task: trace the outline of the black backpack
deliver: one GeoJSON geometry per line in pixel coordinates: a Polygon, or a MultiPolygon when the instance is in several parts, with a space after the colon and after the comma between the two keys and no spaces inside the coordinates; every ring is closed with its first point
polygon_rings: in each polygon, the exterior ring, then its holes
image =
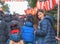
{"type": "Polygon", "coordinates": [[[10,35],[9,35],[9,39],[15,41],[16,42],[20,41],[20,38],[21,38],[21,33],[20,33],[20,29],[17,21],[13,21],[11,22],[11,26],[10,26],[10,35]],[[13,30],[15,31],[12,33],[13,30]],[[18,31],[17,30],[18,30],[18,31]],[[16,31],[17,31],[17,32],[16,31]]]}

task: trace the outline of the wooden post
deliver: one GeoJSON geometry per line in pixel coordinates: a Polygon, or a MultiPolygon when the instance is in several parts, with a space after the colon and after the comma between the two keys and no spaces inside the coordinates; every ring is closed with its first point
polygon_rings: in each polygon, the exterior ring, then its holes
{"type": "Polygon", "coordinates": [[[58,2],[58,6],[57,17],[57,37],[59,37],[59,4],[58,2]]]}

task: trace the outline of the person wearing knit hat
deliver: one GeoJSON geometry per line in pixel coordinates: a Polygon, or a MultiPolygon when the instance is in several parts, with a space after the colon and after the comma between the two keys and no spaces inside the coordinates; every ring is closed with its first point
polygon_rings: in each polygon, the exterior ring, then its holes
{"type": "Polygon", "coordinates": [[[25,24],[22,26],[21,31],[22,35],[21,33],[22,37],[22,38],[24,42],[24,44],[36,44],[35,41],[35,37],[34,32],[35,30],[33,26],[33,20],[31,15],[27,16],[27,18],[25,24]]]}
{"type": "Polygon", "coordinates": [[[10,23],[9,28],[10,28],[9,33],[9,38],[6,43],[7,44],[9,44],[10,40],[14,41],[15,42],[19,42],[21,40],[21,36],[19,35],[21,35],[20,26],[18,25],[20,25],[18,21],[14,20],[13,19],[10,23]]]}

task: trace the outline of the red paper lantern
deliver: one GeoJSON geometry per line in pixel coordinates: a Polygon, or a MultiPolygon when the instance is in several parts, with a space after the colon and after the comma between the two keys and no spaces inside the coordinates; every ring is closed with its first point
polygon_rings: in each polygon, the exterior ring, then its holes
{"type": "Polygon", "coordinates": [[[40,9],[43,10],[44,10],[44,2],[40,2],[40,9]]]}
{"type": "Polygon", "coordinates": [[[50,10],[54,9],[54,5],[52,0],[48,0],[50,4],[50,10]]]}
{"type": "Polygon", "coordinates": [[[29,15],[29,10],[25,10],[25,14],[28,15],[29,15]]]}
{"type": "Polygon", "coordinates": [[[33,9],[32,14],[33,15],[35,15],[35,11],[33,9]]]}
{"type": "Polygon", "coordinates": [[[44,0],[43,2],[37,1],[36,8],[37,6],[37,10],[38,9],[44,10],[44,0]]]}
{"type": "Polygon", "coordinates": [[[56,0],[52,0],[54,5],[56,4],[56,0]]]}
{"type": "Polygon", "coordinates": [[[30,8],[29,10],[29,14],[32,14],[33,8],[30,8]]]}
{"type": "Polygon", "coordinates": [[[33,9],[31,14],[34,15],[35,15],[35,10],[33,9]]]}
{"type": "Polygon", "coordinates": [[[35,7],[32,11],[32,15],[36,15],[37,12],[37,8],[35,7]]]}
{"type": "Polygon", "coordinates": [[[40,8],[40,3],[41,2],[37,1],[36,6],[39,10],[40,8]]]}
{"type": "Polygon", "coordinates": [[[59,0],[52,0],[55,6],[56,3],[58,6],[59,0]]]}
{"type": "Polygon", "coordinates": [[[38,9],[35,7],[34,10],[36,15],[38,9]]]}
{"type": "Polygon", "coordinates": [[[50,9],[50,5],[48,4],[50,4],[48,0],[46,1],[45,1],[44,5],[45,3],[45,8],[48,12],[50,9]]]}

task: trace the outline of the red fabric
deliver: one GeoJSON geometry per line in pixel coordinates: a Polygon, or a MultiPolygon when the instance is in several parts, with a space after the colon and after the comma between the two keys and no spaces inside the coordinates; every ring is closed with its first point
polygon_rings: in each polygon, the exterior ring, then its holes
{"type": "Polygon", "coordinates": [[[13,31],[12,29],[10,33],[12,34],[19,33],[21,31],[18,29],[14,29],[13,31]]]}

